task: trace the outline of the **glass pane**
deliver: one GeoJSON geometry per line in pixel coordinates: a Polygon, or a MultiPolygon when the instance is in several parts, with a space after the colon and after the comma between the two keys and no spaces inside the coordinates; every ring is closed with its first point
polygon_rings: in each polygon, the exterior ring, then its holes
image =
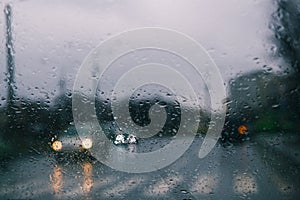
{"type": "Polygon", "coordinates": [[[96,1],[66,0],[62,1],[30,0],[5,0],[0,2],[0,91],[0,199],[241,199],[295,199],[300,196],[299,156],[300,150],[299,122],[300,116],[300,94],[299,90],[300,60],[299,36],[300,2],[291,0],[199,1],[147,1],[130,0],[118,1],[110,0],[96,1]]]}

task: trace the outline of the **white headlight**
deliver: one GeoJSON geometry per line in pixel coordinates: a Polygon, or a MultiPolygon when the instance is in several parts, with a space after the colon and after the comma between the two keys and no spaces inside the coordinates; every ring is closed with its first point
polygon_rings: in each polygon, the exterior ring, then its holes
{"type": "Polygon", "coordinates": [[[92,140],[88,138],[86,138],[82,140],[82,147],[85,149],[90,149],[92,146],[92,140]]]}

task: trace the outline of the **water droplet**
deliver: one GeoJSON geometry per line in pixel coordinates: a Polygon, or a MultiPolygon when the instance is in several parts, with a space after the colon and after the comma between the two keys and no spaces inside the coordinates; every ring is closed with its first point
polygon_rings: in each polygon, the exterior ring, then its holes
{"type": "Polygon", "coordinates": [[[181,192],[183,194],[188,194],[188,191],[184,189],[182,189],[181,192]]]}

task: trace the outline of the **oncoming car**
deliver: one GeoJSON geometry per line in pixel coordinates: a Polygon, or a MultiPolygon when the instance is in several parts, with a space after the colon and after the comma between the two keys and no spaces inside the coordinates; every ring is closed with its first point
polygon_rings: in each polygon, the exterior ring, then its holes
{"type": "Polygon", "coordinates": [[[54,136],[51,140],[51,147],[58,157],[61,157],[67,155],[71,155],[80,157],[81,156],[85,156],[90,157],[91,155],[89,150],[93,147],[93,141],[92,139],[88,137],[82,138],[79,137],[75,127],[76,126],[72,125],[68,127],[68,128],[54,136]]]}

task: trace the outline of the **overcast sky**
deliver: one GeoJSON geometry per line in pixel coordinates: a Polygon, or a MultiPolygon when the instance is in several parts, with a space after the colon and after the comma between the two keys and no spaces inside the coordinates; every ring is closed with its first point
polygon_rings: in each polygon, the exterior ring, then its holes
{"type": "MultiPolygon", "coordinates": [[[[116,34],[135,28],[152,26],[172,29],[183,33],[193,38],[205,47],[219,68],[225,82],[240,73],[246,73],[252,70],[261,69],[263,65],[271,65],[276,72],[278,63],[270,58],[272,46],[271,38],[273,34],[269,28],[270,18],[275,9],[271,0],[208,0],[192,0],[188,1],[182,0],[175,1],[171,0],[105,0],[101,1],[67,0],[63,1],[57,0],[25,0],[21,1],[1,1],[0,7],[3,11],[5,2],[12,2],[13,14],[13,27],[15,44],[16,78],[19,96],[45,97],[45,93],[52,98],[58,94],[58,81],[63,76],[67,81],[67,88],[72,89],[75,76],[80,65],[89,52],[102,41],[116,34]],[[253,59],[259,57],[259,62],[253,59]]],[[[4,15],[1,10],[0,21],[0,43],[1,47],[0,56],[0,79],[1,98],[6,96],[6,86],[4,80],[5,66],[5,38],[4,15]]]]}

